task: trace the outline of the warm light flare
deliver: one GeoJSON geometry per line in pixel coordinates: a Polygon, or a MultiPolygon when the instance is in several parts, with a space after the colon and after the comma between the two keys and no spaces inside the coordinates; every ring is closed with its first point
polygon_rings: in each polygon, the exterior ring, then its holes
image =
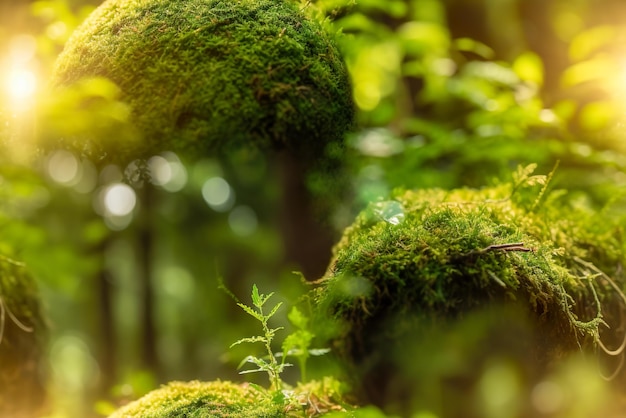
{"type": "Polygon", "coordinates": [[[8,95],[13,101],[22,102],[31,98],[35,93],[37,89],[37,77],[33,71],[25,69],[15,69],[7,75],[5,83],[5,88],[8,95]]]}
{"type": "Polygon", "coordinates": [[[31,106],[38,87],[38,77],[35,68],[38,66],[36,58],[36,39],[30,35],[22,34],[14,37],[9,41],[6,53],[3,53],[4,57],[0,59],[0,67],[3,67],[4,71],[0,71],[0,99],[4,99],[13,110],[23,110],[31,106]]]}

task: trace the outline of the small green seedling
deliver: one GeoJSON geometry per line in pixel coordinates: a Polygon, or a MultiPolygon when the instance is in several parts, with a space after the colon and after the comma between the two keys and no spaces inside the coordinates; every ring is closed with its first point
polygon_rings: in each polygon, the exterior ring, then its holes
{"type": "Polygon", "coordinates": [[[285,362],[286,357],[283,356],[282,361],[279,363],[271,349],[271,345],[276,332],[284,328],[283,327],[271,328],[267,325],[269,320],[278,310],[282,305],[281,301],[271,309],[269,313],[265,314],[263,310],[264,306],[273,294],[273,292],[267,295],[260,294],[255,283],[252,290],[252,301],[254,309],[242,303],[237,303],[244,311],[259,321],[262,325],[264,335],[243,338],[231,344],[231,348],[236,345],[243,343],[255,343],[260,342],[264,344],[268,354],[267,359],[265,359],[250,355],[245,358],[238,367],[242,367],[246,363],[250,363],[254,364],[259,368],[255,369],[241,371],[240,374],[260,372],[267,372],[269,377],[272,390],[279,391],[282,389],[282,382],[279,375],[286,368],[293,365],[285,362]]]}
{"type": "Polygon", "coordinates": [[[286,356],[292,356],[297,359],[301,374],[301,381],[306,383],[306,362],[309,357],[323,355],[329,352],[331,349],[311,349],[309,348],[315,335],[309,330],[308,326],[309,318],[304,315],[298,308],[294,306],[287,316],[289,320],[297,329],[292,333],[286,337],[282,345],[283,353],[276,353],[276,355],[283,354],[286,356]]]}
{"type": "Polygon", "coordinates": [[[307,328],[308,318],[299,310],[295,307],[289,312],[288,319],[298,329],[286,337],[282,345],[283,352],[273,353],[271,346],[277,331],[284,327],[270,328],[268,324],[269,319],[281,308],[282,302],[277,303],[267,312],[266,302],[275,294],[273,292],[267,295],[260,294],[255,283],[252,289],[252,303],[254,307],[250,307],[242,303],[237,303],[243,310],[261,323],[263,330],[263,335],[243,338],[233,343],[231,347],[243,343],[264,343],[268,355],[262,358],[250,355],[243,359],[239,366],[240,369],[246,363],[254,364],[258,368],[240,371],[240,374],[267,372],[270,380],[270,389],[278,393],[282,392],[284,384],[280,377],[285,368],[293,365],[285,361],[290,356],[297,358],[301,371],[301,379],[304,383],[306,376],[306,360],[311,356],[317,356],[325,354],[331,350],[325,349],[309,349],[314,336],[307,328]]]}

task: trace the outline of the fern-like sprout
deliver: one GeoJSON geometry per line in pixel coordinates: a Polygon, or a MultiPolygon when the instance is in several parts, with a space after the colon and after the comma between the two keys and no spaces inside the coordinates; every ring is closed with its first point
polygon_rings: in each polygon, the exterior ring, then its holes
{"type": "Polygon", "coordinates": [[[282,389],[282,383],[280,375],[286,367],[293,365],[285,362],[286,357],[282,355],[282,360],[279,362],[273,352],[271,346],[272,342],[277,331],[284,327],[270,328],[268,324],[269,319],[276,313],[281,306],[282,302],[277,303],[266,315],[264,312],[264,306],[269,299],[273,296],[273,292],[267,295],[260,294],[255,283],[252,290],[252,301],[254,308],[248,306],[242,303],[237,303],[244,311],[262,323],[263,335],[243,338],[231,344],[231,347],[243,343],[255,343],[260,342],[264,344],[267,354],[267,358],[261,358],[249,355],[241,363],[239,367],[241,367],[246,363],[250,363],[256,365],[257,369],[245,370],[239,373],[243,374],[259,372],[264,372],[268,373],[272,390],[279,391],[282,389]]]}

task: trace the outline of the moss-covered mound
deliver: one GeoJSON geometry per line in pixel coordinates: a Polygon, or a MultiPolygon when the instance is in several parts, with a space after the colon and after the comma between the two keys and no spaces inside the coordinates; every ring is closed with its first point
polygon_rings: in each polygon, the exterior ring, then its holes
{"type": "Polygon", "coordinates": [[[283,405],[272,403],[265,392],[248,385],[240,385],[225,381],[203,382],[194,381],[192,382],[172,382],[123,407],[111,415],[109,418],[155,418],[196,417],[200,418],[241,417],[285,417],[283,405]]]}
{"type": "Polygon", "coordinates": [[[123,407],[111,415],[109,418],[172,418],[195,417],[199,418],[212,417],[280,417],[284,416],[281,408],[271,404],[264,393],[250,386],[238,385],[227,381],[204,382],[192,381],[194,382],[173,382],[161,388],[150,393],[142,398],[123,407]]]}
{"type": "Polygon", "coordinates": [[[42,336],[45,332],[45,326],[41,314],[38,296],[34,281],[21,264],[0,256],[0,417],[26,418],[35,417],[35,413],[42,405],[44,394],[40,363],[43,353],[43,340],[42,336]]]}
{"type": "MultiPolygon", "coordinates": [[[[321,316],[321,329],[329,329],[329,320],[335,320],[333,339],[336,351],[353,366],[352,374],[370,399],[388,396],[409,399],[414,396],[410,385],[437,386],[434,376],[440,373],[456,379],[454,386],[480,372],[478,366],[499,356],[512,357],[524,371],[526,379],[532,379],[565,354],[603,343],[617,348],[624,335],[618,332],[623,304],[618,288],[622,288],[621,266],[624,261],[619,227],[608,218],[573,203],[560,193],[547,194],[543,189],[522,187],[546,178],[530,176],[516,184],[481,190],[443,190],[397,191],[390,201],[372,203],[346,231],[334,251],[334,259],[314,294],[321,316]],[[400,387],[391,387],[397,375],[404,375],[400,387]],[[611,334],[603,321],[617,331],[611,334]]],[[[430,395],[441,400],[442,390],[430,395]]]]}
{"type": "MultiPolygon", "coordinates": [[[[136,158],[167,150],[213,155],[218,150],[237,148],[242,144],[254,146],[262,150],[287,148],[310,159],[323,157],[329,143],[340,143],[353,118],[352,97],[346,69],[332,37],[325,33],[320,23],[306,16],[304,6],[293,0],[108,0],[99,7],[73,35],[58,60],[54,77],[54,84],[67,86],[89,77],[104,76],[121,87],[122,99],[132,107],[132,120],[142,134],[143,141],[125,143],[104,152],[117,157],[127,155],[136,158]]],[[[101,144],[78,144],[84,149],[99,149],[101,144]]]]}
{"type": "Polygon", "coordinates": [[[330,412],[345,412],[344,404],[337,389],[338,382],[329,378],[322,381],[314,381],[298,386],[292,390],[282,393],[287,397],[280,399],[273,393],[260,387],[247,384],[237,384],[227,381],[197,382],[172,382],[121,408],[108,418],[181,418],[185,417],[208,418],[235,417],[318,417],[330,412]]]}

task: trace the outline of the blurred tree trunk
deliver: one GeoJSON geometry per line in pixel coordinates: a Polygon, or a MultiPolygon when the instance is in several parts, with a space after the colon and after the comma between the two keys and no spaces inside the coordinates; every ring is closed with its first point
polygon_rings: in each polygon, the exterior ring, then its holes
{"type": "Polygon", "coordinates": [[[99,326],[100,330],[99,355],[99,362],[102,375],[101,386],[104,393],[108,393],[108,390],[115,384],[117,376],[117,366],[116,362],[117,358],[117,342],[115,330],[115,323],[113,311],[113,301],[112,276],[106,264],[106,254],[111,242],[111,233],[96,246],[95,251],[100,261],[100,268],[96,275],[96,287],[99,310],[99,326]]]}
{"type": "Polygon", "coordinates": [[[529,48],[540,56],[544,65],[544,88],[542,92],[546,97],[548,105],[563,98],[561,90],[560,77],[568,65],[568,45],[555,34],[551,21],[555,16],[554,9],[555,1],[547,2],[543,0],[525,0],[518,3],[522,24],[529,48]]]}
{"type": "Polygon", "coordinates": [[[155,238],[154,229],[155,225],[154,218],[154,190],[151,184],[145,181],[143,187],[138,190],[140,207],[138,217],[138,280],[140,300],[141,349],[140,353],[142,366],[158,375],[160,374],[156,345],[156,326],[154,316],[154,291],[152,287],[154,246],[155,238]]]}
{"type": "Polygon", "coordinates": [[[332,247],[334,240],[330,222],[324,223],[315,217],[315,202],[306,184],[305,168],[301,161],[289,153],[283,152],[278,157],[278,162],[282,184],[282,198],[279,222],[284,245],[284,258],[287,265],[294,265],[309,280],[319,279],[324,273],[330,260],[332,247]]]}

